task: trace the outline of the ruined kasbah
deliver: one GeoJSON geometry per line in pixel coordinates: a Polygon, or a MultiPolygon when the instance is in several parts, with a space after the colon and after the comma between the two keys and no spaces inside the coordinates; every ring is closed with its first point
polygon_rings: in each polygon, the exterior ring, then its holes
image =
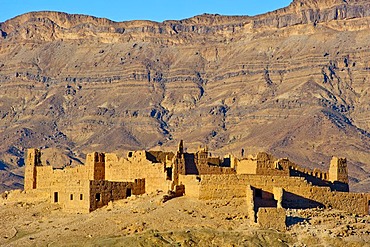
{"type": "Polygon", "coordinates": [[[291,162],[286,158],[278,159],[266,153],[259,153],[255,156],[237,158],[229,154],[223,158],[211,157],[206,147],[200,148],[194,153],[185,152],[183,141],[181,141],[176,152],[150,151],[136,151],[128,152],[127,157],[120,157],[112,153],[91,153],[87,155],[85,165],[55,169],[49,165],[41,164],[41,151],[37,149],[29,149],[25,161],[25,168],[24,191],[20,193],[6,193],[7,200],[16,200],[28,198],[46,200],[59,205],[65,211],[73,213],[88,213],[106,205],[111,201],[124,199],[131,196],[158,191],[168,191],[165,200],[181,196],[193,197],[202,200],[246,198],[248,217],[261,227],[282,230],[286,229],[286,209],[325,208],[339,209],[351,213],[363,215],[369,214],[370,193],[355,193],[349,192],[347,163],[345,158],[332,157],[328,172],[304,169],[291,162]]]}

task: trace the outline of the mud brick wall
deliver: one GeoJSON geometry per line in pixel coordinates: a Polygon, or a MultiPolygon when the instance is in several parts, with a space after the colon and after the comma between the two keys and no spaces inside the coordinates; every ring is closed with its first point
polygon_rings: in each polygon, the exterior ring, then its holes
{"type": "Polygon", "coordinates": [[[286,229],[286,216],[285,209],[281,208],[259,208],[257,215],[257,222],[261,228],[270,229],[276,229],[280,231],[285,231],[286,229]]]}
{"type": "Polygon", "coordinates": [[[36,189],[42,190],[46,190],[50,188],[51,184],[52,183],[54,178],[52,166],[37,166],[36,169],[36,189]]]}
{"type": "Polygon", "coordinates": [[[248,217],[251,221],[256,222],[255,206],[254,201],[254,191],[250,185],[248,185],[247,188],[246,193],[247,211],[248,217]]]}
{"type": "MultiPolygon", "coordinates": [[[[247,183],[245,181],[239,180],[237,175],[203,175],[199,177],[200,182],[199,195],[199,199],[203,199],[207,200],[212,199],[224,199],[241,198],[246,196],[247,188],[247,183]]],[[[184,187],[187,187],[186,183],[184,187]]]]}
{"type": "Polygon", "coordinates": [[[167,175],[165,169],[165,164],[161,163],[155,163],[151,162],[146,159],[145,151],[138,151],[133,153],[132,157],[128,158],[120,158],[115,154],[106,154],[105,156],[106,160],[105,165],[105,179],[111,181],[133,181],[139,178],[145,179],[145,189],[147,193],[154,192],[158,190],[166,191],[170,190],[171,186],[171,181],[166,179],[167,175]]]}
{"type": "Polygon", "coordinates": [[[146,192],[145,189],[145,179],[135,179],[134,182],[132,190],[132,194],[135,195],[140,195],[145,193],[146,192]]]}
{"type": "Polygon", "coordinates": [[[210,165],[202,163],[198,163],[200,164],[196,164],[199,174],[199,175],[214,174],[234,174],[236,173],[235,169],[234,169],[230,167],[223,167],[210,165]]]}
{"type": "Polygon", "coordinates": [[[0,201],[5,202],[24,202],[28,203],[41,202],[49,202],[50,198],[50,194],[49,192],[34,190],[25,191],[17,190],[11,190],[6,193],[1,195],[5,197],[4,199],[0,197],[0,201]]]}
{"type": "Polygon", "coordinates": [[[199,198],[200,196],[200,177],[196,175],[179,175],[179,184],[180,184],[185,186],[185,195],[188,196],[196,198],[199,198]]]}
{"type": "Polygon", "coordinates": [[[108,205],[109,201],[123,199],[129,196],[133,195],[133,192],[141,190],[135,187],[141,185],[141,182],[133,183],[135,182],[114,182],[103,180],[96,180],[94,181],[90,181],[90,211],[92,211],[103,206],[108,205]]]}
{"type": "Polygon", "coordinates": [[[50,166],[36,166],[36,173],[37,177],[36,184],[36,191],[43,191],[49,193],[49,201],[52,203],[58,203],[64,210],[72,212],[81,213],[89,212],[89,179],[88,181],[89,170],[89,166],[78,166],[74,168],[67,167],[63,169],[54,169],[50,166]]]}
{"type": "Polygon", "coordinates": [[[324,207],[330,207],[334,208],[348,212],[358,214],[365,215],[369,213],[368,200],[368,194],[362,193],[340,192],[332,192],[319,187],[314,187],[311,193],[308,197],[313,200],[320,202],[326,206],[324,207]]]}
{"type": "Polygon", "coordinates": [[[369,193],[361,193],[343,192],[331,191],[329,187],[324,187],[312,186],[303,184],[300,186],[288,186],[284,188],[283,205],[286,209],[287,207],[298,208],[304,208],[309,206],[314,207],[324,207],[329,208],[329,207],[345,211],[351,213],[359,214],[364,215],[369,213],[369,203],[368,201],[369,193]]]}
{"type": "Polygon", "coordinates": [[[246,186],[249,185],[263,190],[272,194],[274,193],[274,187],[279,187],[283,188],[289,186],[297,186],[302,187],[309,186],[307,182],[302,178],[294,178],[282,176],[268,176],[254,175],[243,174],[239,175],[204,175],[200,176],[199,199],[225,199],[238,198],[245,197],[246,193],[246,186]]]}
{"type": "Polygon", "coordinates": [[[89,181],[86,180],[82,181],[77,180],[73,180],[68,183],[61,184],[57,185],[57,184],[51,187],[50,192],[51,202],[55,202],[55,193],[58,193],[58,202],[62,206],[63,210],[70,212],[77,213],[89,213],[90,203],[89,198],[90,194],[89,187],[89,181]]]}
{"type": "Polygon", "coordinates": [[[245,159],[238,161],[236,166],[236,170],[237,174],[257,174],[257,161],[249,159],[245,159]]]}
{"type": "Polygon", "coordinates": [[[248,185],[262,190],[267,193],[276,194],[276,188],[280,188],[284,190],[282,201],[281,205],[285,208],[299,208],[322,207],[330,207],[356,214],[368,214],[368,202],[369,194],[341,192],[331,191],[330,187],[324,187],[314,186],[302,178],[296,177],[274,176],[270,176],[250,175],[244,174],[242,175],[205,175],[199,176],[198,184],[193,180],[188,180],[181,178],[186,190],[189,185],[195,193],[191,193],[190,195],[196,196],[200,199],[229,199],[246,197],[248,185]]]}

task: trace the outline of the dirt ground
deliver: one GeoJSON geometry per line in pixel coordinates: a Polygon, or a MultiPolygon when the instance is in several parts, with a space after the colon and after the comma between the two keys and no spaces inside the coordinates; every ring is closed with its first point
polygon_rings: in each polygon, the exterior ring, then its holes
{"type": "Polygon", "coordinates": [[[74,214],[63,212],[58,206],[44,202],[36,203],[12,203],[4,202],[0,203],[0,246],[7,246],[370,246],[370,216],[360,216],[327,209],[287,210],[287,232],[281,232],[271,229],[266,230],[261,229],[247,218],[245,199],[235,199],[228,201],[201,201],[184,196],[162,203],[163,193],[159,192],[153,194],[137,196],[124,200],[116,201],[89,214],[74,214]]]}

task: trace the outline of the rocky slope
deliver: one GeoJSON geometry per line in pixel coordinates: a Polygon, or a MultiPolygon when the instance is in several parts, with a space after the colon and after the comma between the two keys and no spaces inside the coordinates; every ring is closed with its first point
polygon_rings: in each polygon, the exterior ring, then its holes
{"type": "Polygon", "coordinates": [[[358,192],[370,189],[370,161],[369,82],[370,64],[368,60],[370,49],[370,2],[357,0],[294,0],[290,6],[259,16],[233,16],[203,15],[184,20],[159,23],[147,21],[117,22],[88,16],[51,12],[39,12],[24,14],[0,24],[0,114],[1,142],[0,146],[2,190],[21,186],[24,148],[33,147],[51,148],[49,162],[61,166],[80,162],[88,151],[124,151],[130,149],[171,148],[182,138],[191,151],[204,142],[217,154],[233,153],[239,155],[243,147],[248,154],[264,149],[279,157],[287,157],[303,166],[327,169],[331,155],[348,157],[352,188],[358,192]]]}
{"type": "Polygon", "coordinates": [[[281,232],[271,229],[265,230],[260,228],[246,217],[246,200],[241,199],[208,201],[201,201],[186,197],[175,198],[163,204],[158,202],[163,198],[163,192],[115,201],[107,206],[88,214],[79,214],[63,213],[56,205],[43,202],[2,202],[0,197],[0,215],[2,219],[0,226],[0,246],[24,246],[187,246],[278,246],[282,247],[295,246],[352,246],[356,247],[370,246],[370,216],[360,216],[327,209],[287,210],[287,232],[281,232]]]}

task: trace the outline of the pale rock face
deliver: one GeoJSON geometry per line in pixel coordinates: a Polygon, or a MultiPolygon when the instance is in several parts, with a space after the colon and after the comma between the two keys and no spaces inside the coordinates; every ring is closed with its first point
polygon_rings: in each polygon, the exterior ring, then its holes
{"type": "Polygon", "coordinates": [[[86,153],[93,151],[120,151],[155,148],[162,149],[174,147],[182,138],[192,150],[204,142],[217,154],[233,153],[239,157],[242,147],[246,155],[265,150],[279,157],[287,157],[301,165],[326,170],[331,156],[347,157],[351,188],[364,191],[369,189],[370,154],[369,97],[369,35],[370,7],[368,1],[302,1],[295,1],[286,8],[255,17],[203,15],[184,20],[162,22],[138,21],[118,23],[106,19],[52,12],[27,13],[0,24],[0,110],[1,142],[0,149],[2,164],[2,190],[22,186],[13,182],[21,180],[24,149],[32,147],[48,147],[63,150],[55,157],[65,164],[72,158],[83,160],[86,153]]]}

